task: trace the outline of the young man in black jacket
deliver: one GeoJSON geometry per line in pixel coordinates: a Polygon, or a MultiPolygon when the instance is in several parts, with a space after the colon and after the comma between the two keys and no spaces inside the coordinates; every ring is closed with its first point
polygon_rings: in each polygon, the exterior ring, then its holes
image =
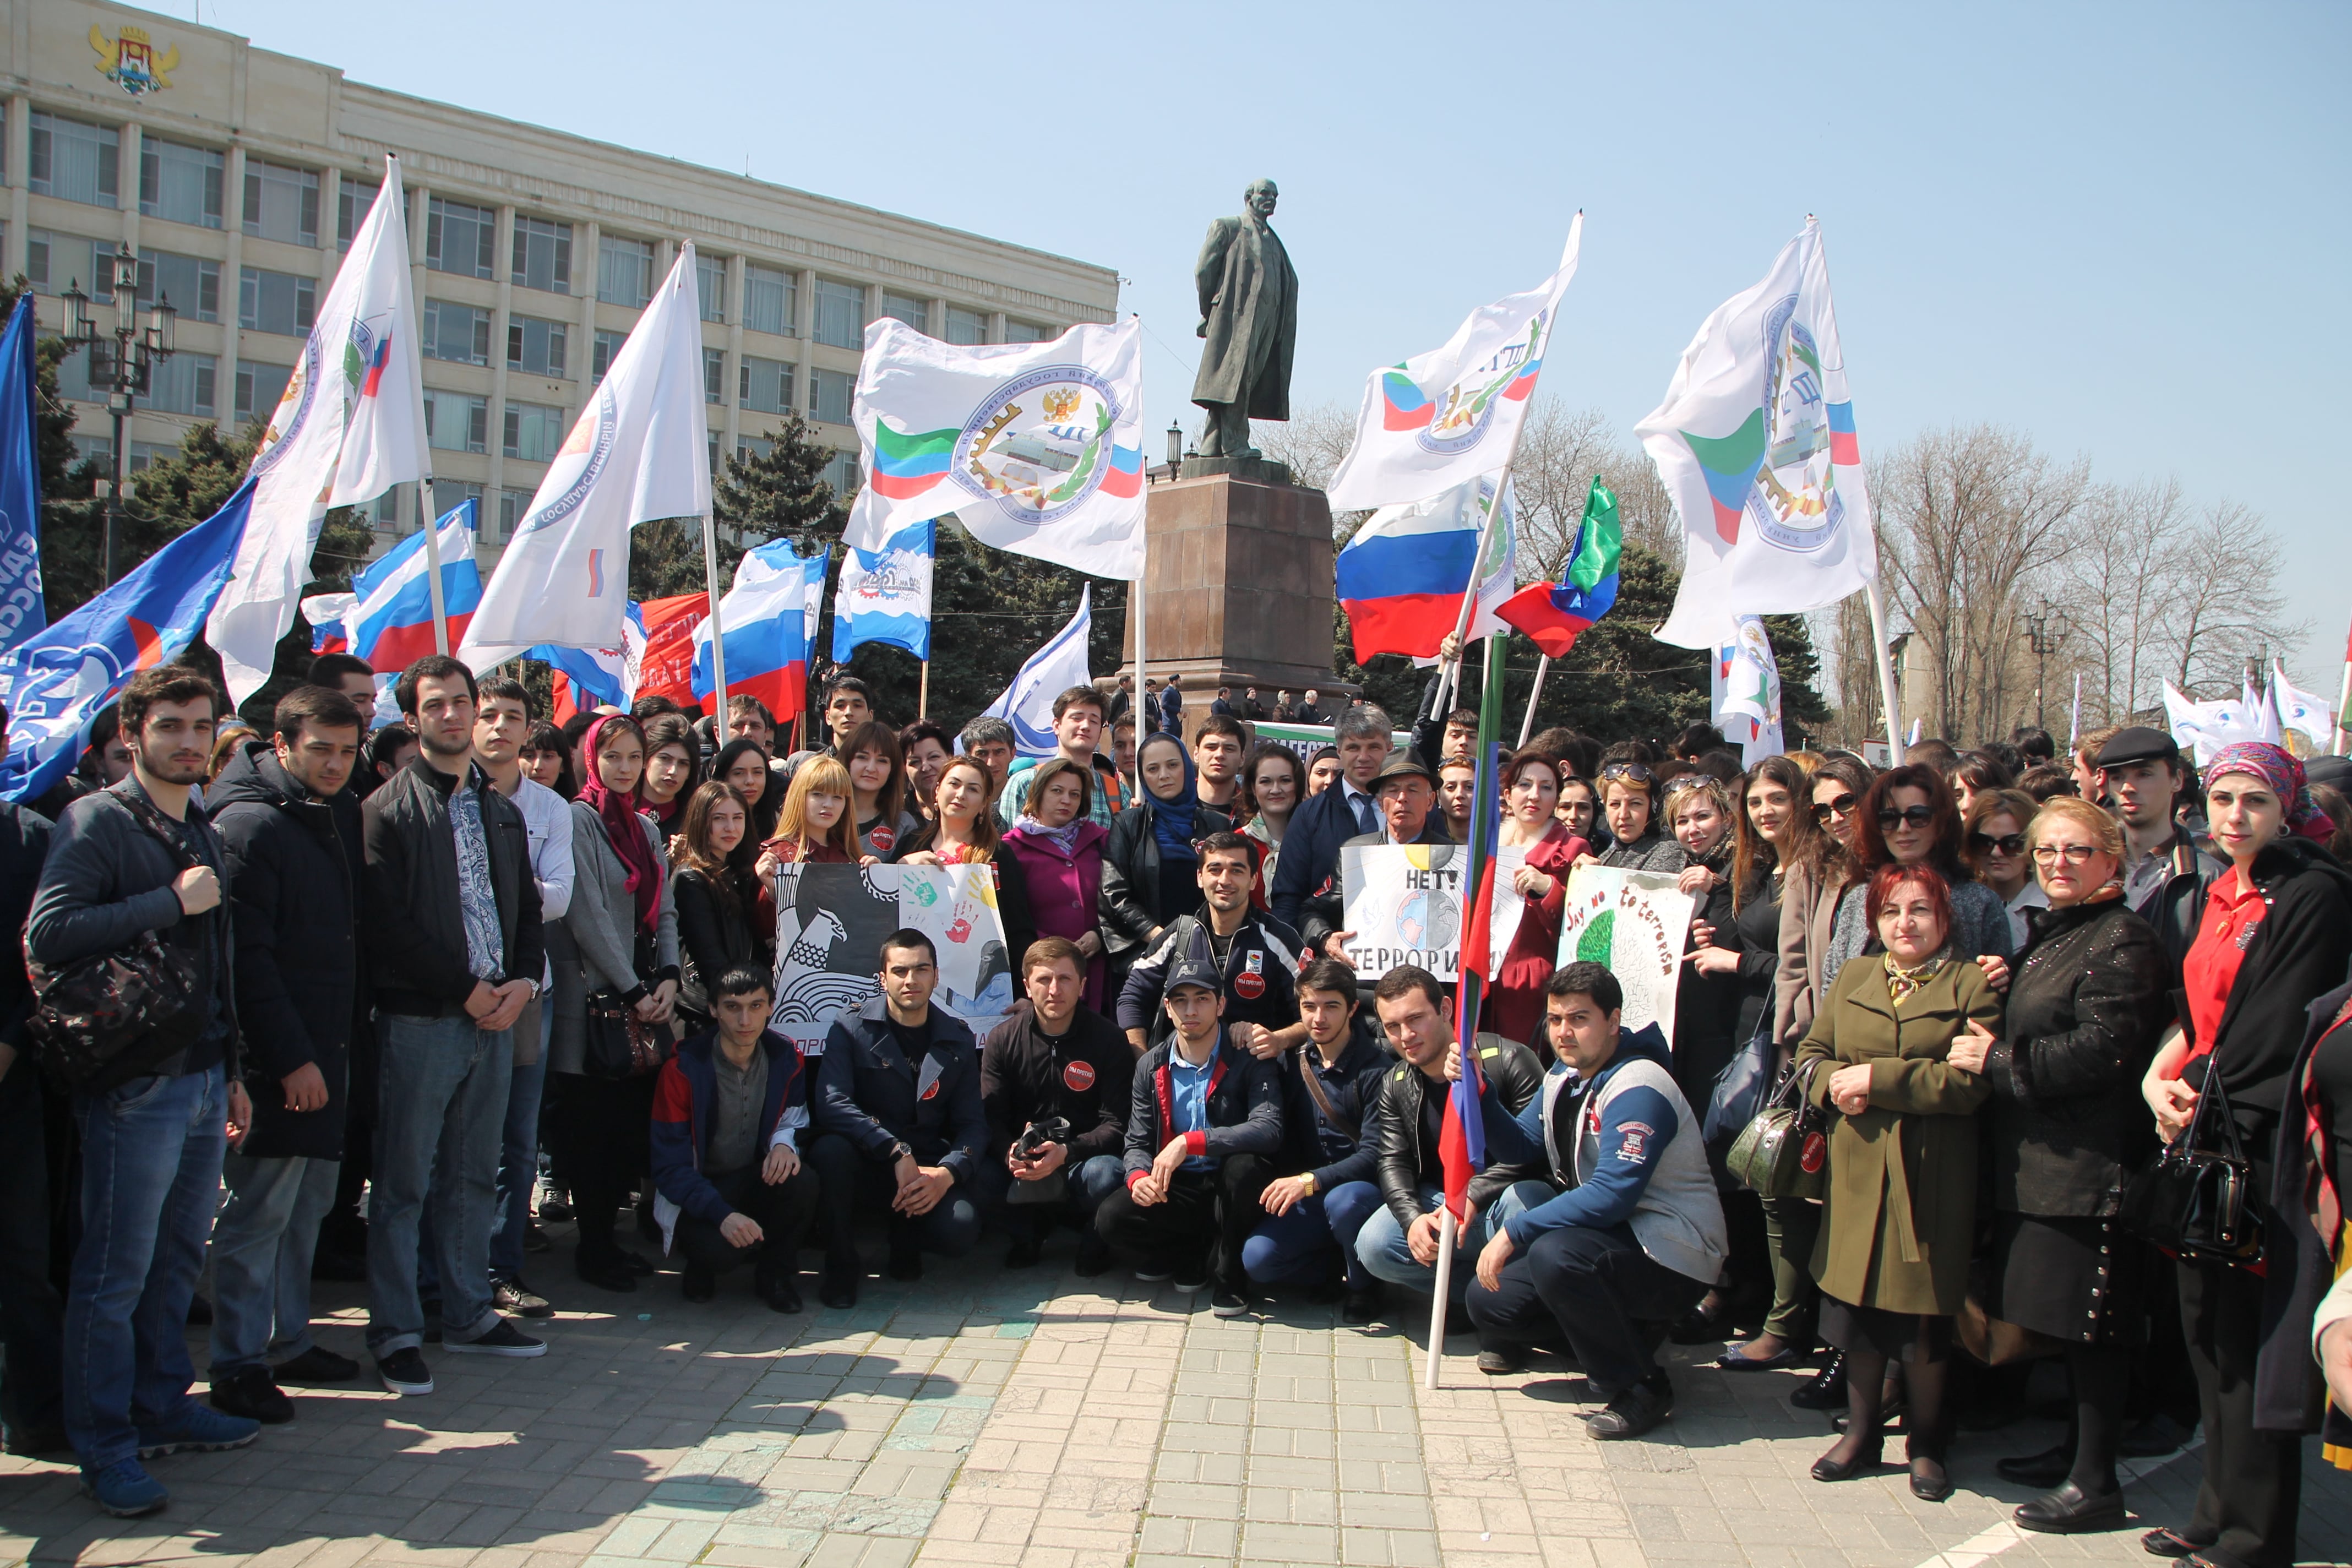
{"type": "Polygon", "coordinates": [[[1109,1021],[1082,1005],[1084,957],[1068,939],[1046,936],[1031,944],[1021,961],[1029,997],[981,1042],[982,1092],[989,1139],[976,1183],[983,1204],[1015,1237],[1005,1259],[1008,1268],[1034,1266],[1055,1221],[1072,1219],[1083,1229],[1076,1270],[1084,1277],[1102,1273],[1108,1256],[1091,1221],[1102,1200],[1123,1184],[1126,1114],[1130,1102],[1134,1054],[1109,1021]],[[1067,1135],[1016,1154],[1016,1145],[1029,1129],[1058,1119],[1066,1124],[1067,1135]]]}
{"type": "Polygon", "coordinates": [[[1299,936],[1287,926],[1252,909],[1250,900],[1257,849],[1253,840],[1222,829],[1199,840],[1196,879],[1203,900],[1199,912],[1175,916],[1129,972],[1117,1003],[1118,1020],[1138,1057],[1170,1031],[1163,1004],[1168,974],[1183,957],[1206,957],[1222,976],[1225,1006],[1223,1017],[1228,1038],[1258,1058],[1271,1059],[1305,1040],[1307,1031],[1299,1022],[1296,986],[1301,954],[1299,936]]]}
{"type": "Polygon", "coordinates": [[[1167,1041],[1145,1054],[1135,1068],[1125,1144],[1126,1186],[1102,1201],[1095,1222],[1105,1241],[1141,1254],[1137,1278],[1149,1283],[1172,1279],[1178,1290],[1192,1294],[1213,1281],[1213,1311],[1223,1318],[1247,1310],[1247,1287],[1240,1255],[1283,1140],[1281,1092],[1273,1063],[1257,1059],[1228,1040],[1219,1022],[1224,1001],[1217,972],[1203,959],[1187,956],[1170,970],[1164,1004],[1175,1029],[1167,1041]]]}
{"type": "Polygon", "coordinates": [[[221,840],[190,791],[205,775],[222,697],[205,676],[182,666],[160,666],[134,676],[120,700],[121,733],[132,752],[132,773],[119,784],[72,802],[54,838],[26,927],[27,958],[50,970],[123,949],[149,931],[182,952],[196,976],[185,1009],[173,1020],[125,1047],[103,1079],[73,1095],[80,1131],[83,1232],[74,1256],[65,1313],[64,1380],[67,1431],[82,1466],[83,1488],[106,1512],[127,1518],[161,1510],[168,1495],[140,1461],[184,1449],[226,1449],[253,1441],[258,1424],[201,1405],[187,1392],[194,1374],[184,1341],[185,1316],[202,1268],[227,1143],[251,1125],[251,1104],[242,1085],[221,840]]]}
{"type": "Polygon", "coordinates": [[[255,1123],[244,1144],[226,1157],[224,1175],[230,1195],[213,1229],[215,1319],[211,1341],[211,1400],[215,1408],[273,1425],[292,1419],[295,1410],[273,1376],[269,1357],[279,1357],[288,1380],[337,1383],[357,1376],[358,1364],[317,1345],[310,1336],[310,1266],[320,1226],[338,1188],[347,1090],[347,1050],[361,994],[360,890],[363,868],[360,803],[344,788],[356,765],[363,730],[360,711],[337,690],[303,685],[278,702],[273,742],[247,742],[212,784],[208,803],[226,849],[234,921],[237,1013],[247,1047],[255,1123]]]}
{"type": "Polygon", "coordinates": [[[832,1024],[818,1070],[810,1163],[819,1173],[824,1194],[827,1246],[819,1297],[830,1308],[855,1305],[863,1270],[856,1239],[855,1213],[862,1199],[889,1198],[889,1274],[896,1280],[919,1279],[924,1250],[952,1259],[968,1254],[977,1238],[978,1216],[971,1194],[987,1142],[978,1051],[968,1026],[929,1003],[939,983],[935,949],[924,932],[905,927],[882,940],[879,956],[881,994],[832,1024]]]}
{"type": "Polygon", "coordinates": [[[472,759],[478,687],[470,671],[455,658],[432,655],[413,663],[395,685],[395,698],[419,735],[420,755],[368,797],[362,809],[365,852],[362,920],[371,935],[370,976],[378,1012],[380,1077],[369,1237],[370,1320],[367,1342],[387,1391],[405,1395],[430,1394],[435,1385],[420,1349],[424,1328],[417,1265],[419,1215],[431,1193],[445,1345],[453,1352],[537,1357],[546,1347],[498,1313],[490,1291],[488,1251],[501,1132],[511,1074],[511,1030],[545,972],[541,917],[523,816],[472,759]]]}

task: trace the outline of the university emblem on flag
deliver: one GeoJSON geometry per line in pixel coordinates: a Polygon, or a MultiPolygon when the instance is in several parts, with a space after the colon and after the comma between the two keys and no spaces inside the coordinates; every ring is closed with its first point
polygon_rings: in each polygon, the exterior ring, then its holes
{"type": "Polygon", "coordinates": [[[1553,312],[1549,309],[1537,311],[1525,333],[1434,393],[1420,387],[1401,367],[1382,373],[1383,424],[1389,430],[1415,429],[1417,444],[1429,452],[1449,456],[1468,450],[1484,438],[1500,401],[1522,401],[1531,395],[1539,373],[1544,344],[1553,312]]]}
{"type": "Polygon", "coordinates": [[[1850,405],[1831,405],[1824,395],[1822,357],[1811,327],[1799,317],[1800,297],[1790,292],[1765,311],[1763,329],[1767,379],[1761,405],[1732,434],[1717,439],[1682,432],[1705,473],[1714,505],[1717,533],[1726,543],[1736,543],[1743,516],[1778,548],[1799,552],[1818,552],[1836,537],[1847,509],[1836,489],[1834,464],[1859,460],[1840,450],[1854,447],[1850,405]]]}
{"type": "Polygon", "coordinates": [[[318,342],[315,333],[306,342],[284,392],[257,446],[250,468],[255,477],[266,474],[277,466],[312,413],[320,371],[318,342]]]}
{"type": "Polygon", "coordinates": [[[619,418],[609,381],[583,411],[556,456],[555,464],[583,458],[562,491],[518,523],[517,535],[538,531],[566,519],[586,500],[612,455],[619,418]]]}
{"type": "Polygon", "coordinates": [[[99,60],[94,68],[134,98],[173,86],[169,73],[177,68],[179,58],[176,46],[156,54],[148,32],[137,26],[122,26],[116,39],[109,40],[100,26],[93,23],[89,41],[99,60]]]}
{"type": "Polygon", "coordinates": [[[1106,487],[1115,495],[1133,495],[1140,485],[1140,453],[1116,447],[1111,433],[1123,412],[1113,384],[1081,364],[1043,366],[1001,385],[983,401],[956,437],[947,471],[956,484],[977,498],[994,501],[1005,517],[1038,526],[1062,517],[1106,487]]]}

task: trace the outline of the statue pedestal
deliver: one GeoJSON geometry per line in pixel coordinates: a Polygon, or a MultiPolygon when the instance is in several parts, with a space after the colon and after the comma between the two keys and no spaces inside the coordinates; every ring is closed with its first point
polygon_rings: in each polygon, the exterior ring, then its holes
{"type": "MultiPolygon", "coordinates": [[[[1277,689],[1342,690],[1332,676],[1334,612],[1332,524],[1324,493],[1290,483],[1286,468],[1261,459],[1192,459],[1171,479],[1158,468],[1147,494],[1148,674],[1181,674],[1188,731],[1206,714],[1219,684],[1231,686],[1236,699],[1252,684],[1270,709],[1277,689]]],[[[1129,619],[1125,658],[1134,658],[1133,621],[1129,619]]]]}

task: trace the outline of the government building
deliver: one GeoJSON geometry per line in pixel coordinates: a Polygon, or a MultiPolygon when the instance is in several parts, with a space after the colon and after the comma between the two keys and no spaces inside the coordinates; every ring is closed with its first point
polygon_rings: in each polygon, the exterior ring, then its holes
{"type": "MultiPolygon", "coordinates": [[[[1118,278],[1113,270],[793,189],[354,82],[335,67],[270,53],[233,34],[148,12],[80,0],[2,0],[0,170],[5,194],[0,269],[31,279],[45,334],[61,330],[66,289],[79,283],[102,331],[112,327],[111,259],[124,250],[138,256],[142,310],[163,295],[176,310],[176,346],[126,427],[132,474],[202,421],[237,430],[270,415],[353,232],[375,198],[386,152],[402,159],[437,510],[478,499],[486,564],[524,510],[568,427],[686,239],[696,244],[712,468],[731,453],[762,451],[786,413],[799,412],[837,453],[829,477],[845,498],[859,483],[850,406],[865,324],[886,314],[953,343],[1014,342],[1051,338],[1076,322],[1115,320],[1118,278]]],[[[111,461],[108,395],[83,353],[61,367],[61,390],[79,416],[73,437],[85,455],[111,461]]],[[[417,526],[419,499],[413,485],[376,504],[380,543],[417,526]]]]}

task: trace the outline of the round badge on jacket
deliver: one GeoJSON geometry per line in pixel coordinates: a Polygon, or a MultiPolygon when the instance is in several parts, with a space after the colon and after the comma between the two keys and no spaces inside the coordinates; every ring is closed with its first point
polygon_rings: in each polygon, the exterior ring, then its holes
{"type": "Polygon", "coordinates": [[[1068,1089],[1081,1092],[1092,1088],[1097,1080],[1096,1070],[1090,1063],[1081,1060],[1073,1060],[1064,1067],[1062,1078],[1068,1089]]]}
{"type": "Polygon", "coordinates": [[[1233,983],[1235,993],[1243,998],[1254,1000],[1263,995],[1265,990],[1265,981],[1262,974],[1245,973],[1235,977],[1233,983]]]}

